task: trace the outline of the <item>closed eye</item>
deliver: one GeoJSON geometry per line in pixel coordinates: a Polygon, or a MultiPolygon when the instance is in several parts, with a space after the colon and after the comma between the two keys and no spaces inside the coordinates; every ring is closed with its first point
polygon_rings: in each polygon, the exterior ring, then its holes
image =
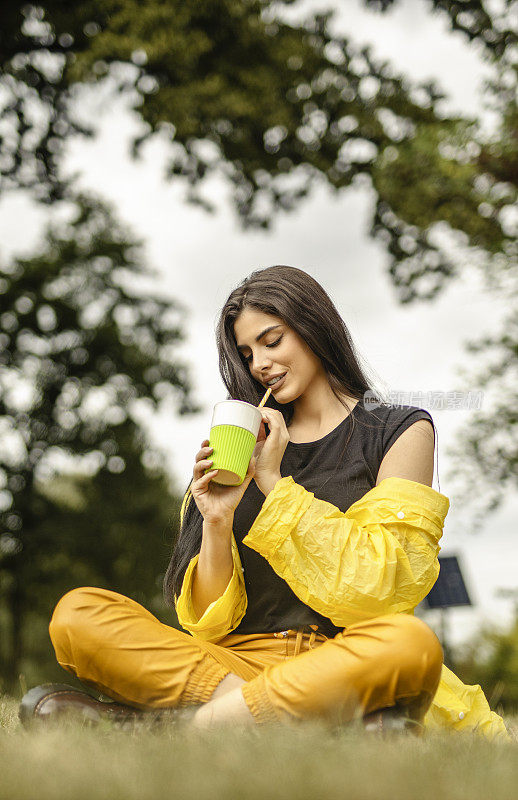
{"type": "MultiPolygon", "coordinates": [[[[268,348],[272,348],[277,346],[281,341],[283,337],[282,335],[279,339],[274,342],[265,346],[268,348]]],[[[250,361],[253,355],[249,355],[251,356],[244,357],[246,362],[250,361]]]]}

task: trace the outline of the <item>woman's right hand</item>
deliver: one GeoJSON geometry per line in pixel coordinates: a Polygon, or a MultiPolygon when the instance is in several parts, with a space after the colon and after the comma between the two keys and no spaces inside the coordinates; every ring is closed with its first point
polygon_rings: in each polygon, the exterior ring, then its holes
{"type": "Polygon", "coordinates": [[[217,471],[212,470],[205,475],[205,470],[211,468],[212,464],[211,456],[213,448],[209,447],[209,440],[202,441],[202,447],[196,455],[195,464],[193,471],[193,481],[191,485],[191,493],[202,516],[206,522],[219,523],[232,521],[235,510],[242,498],[255,472],[255,458],[252,458],[243,482],[238,486],[223,486],[212,481],[217,471]]]}

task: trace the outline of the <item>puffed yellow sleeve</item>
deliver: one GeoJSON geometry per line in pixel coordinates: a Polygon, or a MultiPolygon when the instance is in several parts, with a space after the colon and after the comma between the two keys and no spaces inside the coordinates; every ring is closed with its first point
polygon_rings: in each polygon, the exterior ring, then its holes
{"type": "MultiPolygon", "coordinates": [[[[195,555],[190,561],[185,573],[180,594],[175,600],[176,613],[181,626],[195,637],[208,641],[214,642],[220,640],[237,627],[246,612],[247,604],[247,597],[242,566],[234,536],[232,533],[232,547],[233,573],[223,594],[209,605],[199,620],[194,611],[191,592],[195,568],[199,559],[199,554],[195,555]]],[[[188,492],[182,504],[180,516],[182,522],[186,506],[190,499],[188,492]]]]}
{"type": "Polygon", "coordinates": [[[498,714],[491,710],[485,695],[479,684],[473,685],[466,685],[449,669],[443,663],[440,682],[436,693],[423,721],[426,728],[433,731],[452,730],[462,732],[475,732],[490,740],[498,740],[513,741],[508,732],[504,720],[498,714]]]}
{"type": "Polygon", "coordinates": [[[438,555],[444,522],[449,506],[448,498],[428,486],[405,479],[392,477],[386,478],[343,512],[331,503],[318,499],[288,476],[279,480],[266,499],[243,543],[262,555],[302,601],[340,627],[384,614],[403,612],[410,613],[428,593],[436,581],[439,571],[438,555]]]}

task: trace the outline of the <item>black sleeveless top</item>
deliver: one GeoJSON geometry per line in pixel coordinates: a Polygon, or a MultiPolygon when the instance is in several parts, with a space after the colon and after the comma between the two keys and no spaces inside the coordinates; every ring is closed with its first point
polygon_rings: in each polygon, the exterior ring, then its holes
{"type": "MultiPolygon", "coordinates": [[[[382,459],[393,443],[411,425],[422,418],[434,421],[427,410],[411,406],[380,405],[370,409],[360,399],[353,410],[334,430],[315,442],[288,444],[281,463],[281,477],[291,475],[295,482],[314,494],[316,498],[330,502],[343,512],[375,486],[378,472],[382,459]]],[[[266,499],[252,480],[235,511],[233,531],[243,567],[248,603],[245,615],[233,633],[241,634],[273,632],[317,624],[319,631],[332,638],[343,629],[337,627],[327,618],[314,611],[297,597],[284,579],[278,576],[265,558],[242,543],[266,499]]]]}

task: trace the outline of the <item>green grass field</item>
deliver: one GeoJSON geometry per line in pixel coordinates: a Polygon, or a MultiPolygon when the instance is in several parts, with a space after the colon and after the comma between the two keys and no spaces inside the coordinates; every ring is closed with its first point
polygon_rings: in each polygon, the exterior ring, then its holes
{"type": "MultiPolygon", "coordinates": [[[[381,740],[370,738],[352,727],[333,734],[319,724],[306,724],[301,728],[221,729],[216,732],[195,733],[185,722],[154,729],[141,723],[123,730],[107,722],[94,729],[67,722],[56,728],[24,730],[17,720],[17,701],[0,696],[0,798],[12,800],[48,800],[62,797],[73,800],[143,800],[161,798],[207,800],[300,798],[345,798],[352,800],[437,800],[516,800],[518,793],[518,743],[493,743],[465,734],[429,735],[422,740],[411,736],[381,740]]],[[[514,729],[518,720],[511,720],[514,729]]]]}

